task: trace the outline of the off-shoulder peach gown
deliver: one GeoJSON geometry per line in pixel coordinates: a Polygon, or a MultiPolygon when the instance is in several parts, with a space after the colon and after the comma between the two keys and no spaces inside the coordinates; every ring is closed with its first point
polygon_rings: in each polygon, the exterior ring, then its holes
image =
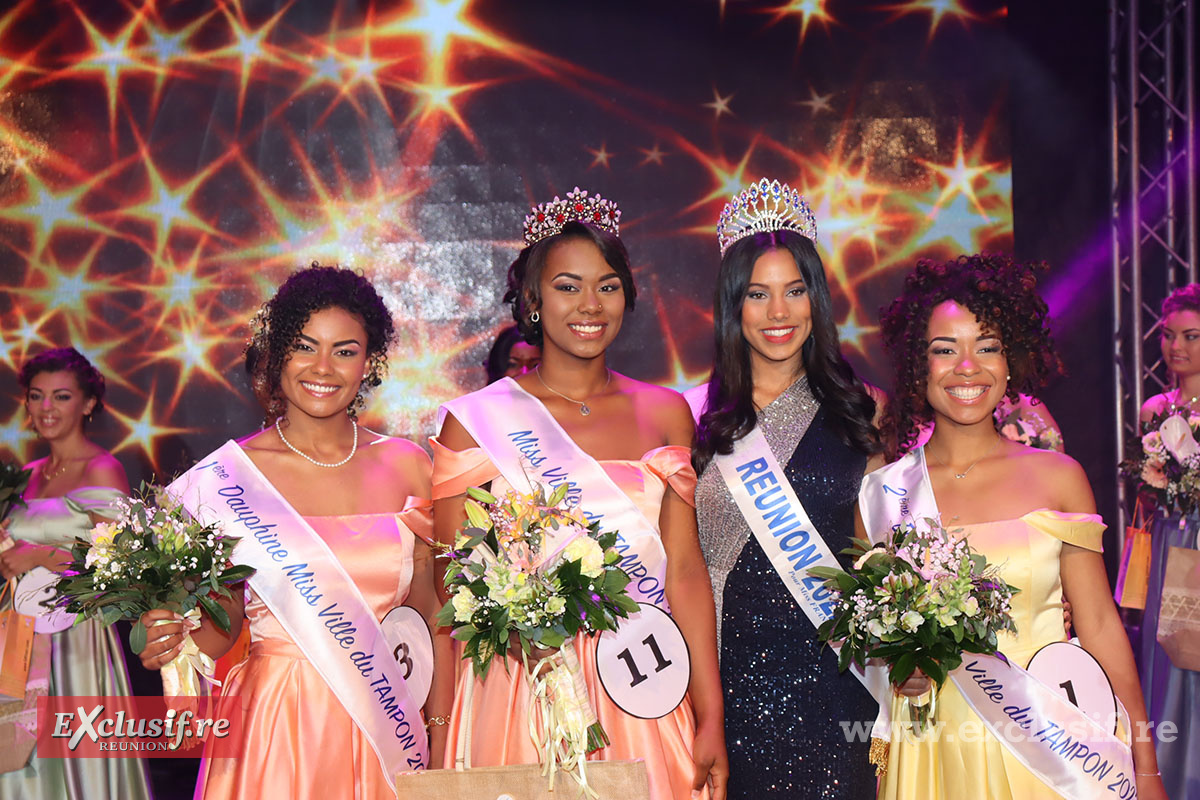
{"type": "MultiPolygon", "coordinates": [[[[220,711],[226,711],[229,697],[241,699],[243,744],[239,759],[203,759],[195,798],[288,798],[292,800],[394,800],[395,796],[373,749],[330,688],[252,589],[248,589],[246,613],[252,640],[248,657],[232,668],[223,687],[220,711]]],[[[432,534],[431,506],[427,499],[410,497],[402,513],[308,517],[304,518],[331,549],[379,619],[406,599],[412,576],[415,535],[429,540],[432,534]]]]}
{"type": "MultiPolygon", "coordinates": [[[[952,682],[945,683],[937,697],[937,719],[953,737],[914,739],[894,733],[886,774],[881,781],[878,797],[884,800],[1049,800],[1062,797],[1026,769],[981,723],[952,682]]],[[[989,561],[999,566],[1002,578],[1021,590],[1012,600],[1012,614],[1018,630],[999,634],[999,648],[1011,662],[1024,667],[1041,646],[1065,639],[1059,559],[1063,543],[1101,552],[1104,524],[1098,515],[1041,509],[1017,519],[965,525],[958,529],[989,561]]],[[[899,696],[892,703],[892,719],[907,718],[899,696]]]]}
{"type": "MultiPolygon", "coordinates": [[[[647,765],[651,799],[664,800],[690,797],[693,770],[692,749],[695,727],[690,697],[672,713],[655,721],[636,718],[621,711],[607,696],[597,676],[594,640],[580,635],[575,642],[592,703],[612,744],[588,756],[590,760],[644,759],[647,765]]],[[[507,671],[494,664],[485,681],[475,680],[472,766],[492,766],[538,762],[538,755],[529,733],[527,713],[531,705],[528,684],[519,661],[510,658],[507,671]]],[[[697,480],[690,462],[689,448],[668,445],[651,451],[637,461],[600,461],[601,467],[657,528],[642,535],[658,536],[657,524],[662,500],[668,485],[691,505],[697,480]]],[[[492,493],[507,491],[508,485],[480,447],[459,451],[447,450],[435,437],[430,440],[434,450],[433,493],[434,500],[462,494],[468,487],[492,483],[492,493]]],[[[446,752],[446,766],[453,764],[466,681],[474,678],[471,669],[465,664],[460,671],[446,752]]]]}

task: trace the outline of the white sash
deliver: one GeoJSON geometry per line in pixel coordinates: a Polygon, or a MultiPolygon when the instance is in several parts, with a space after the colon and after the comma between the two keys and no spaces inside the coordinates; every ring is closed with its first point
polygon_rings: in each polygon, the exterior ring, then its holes
{"type": "MultiPolygon", "coordinates": [[[[835,599],[824,585],[824,580],[808,575],[808,569],[817,566],[843,568],[812,523],[760,428],[756,427],[735,443],[733,451],[727,455],[714,455],[713,460],[752,533],[792,597],[815,628],[831,618],[835,599]]],[[[865,673],[855,665],[851,670],[881,705],[890,701],[890,686],[883,668],[869,665],[865,673]]],[[[685,395],[697,423],[706,405],[708,384],[688,389],[685,395]]]]}
{"type": "Polygon", "coordinates": [[[166,488],[197,519],[206,524],[220,523],[229,535],[241,537],[234,552],[234,561],[257,569],[249,583],[318,672],[374,748],[389,786],[397,772],[424,769],[428,762],[428,745],[422,719],[374,614],[329,547],[273,487],[236,443],[230,440],[166,488]]]}
{"type": "MultiPolygon", "coordinates": [[[[1120,798],[1128,796],[1136,782],[1130,748],[1020,666],[992,656],[965,654],[963,664],[949,676],[974,712],[1009,752],[1044,783],[1068,800],[1089,800],[1095,798],[1120,798]]],[[[918,447],[901,459],[864,477],[860,495],[860,509],[869,534],[874,541],[906,519],[940,518],[925,464],[923,448],[918,447]]]]}
{"type": "Polygon", "coordinates": [[[523,390],[512,378],[504,378],[478,391],[453,400],[438,409],[439,428],[450,412],[486,453],[508,483],[516,489],[528,491],[533,481],[551,489],[566,481],[569,487],[567,496],[580,502],[580,508],[590,521],[599,522],[604,531],[617,531],[616,549],[622,554],[621,567],[632,577],[626,591],[637,601],[654,604],[669,612],[666,596],[666,554],[656,527],[605,472],[598,462],[576,445],[538,399],[523,390]]]}

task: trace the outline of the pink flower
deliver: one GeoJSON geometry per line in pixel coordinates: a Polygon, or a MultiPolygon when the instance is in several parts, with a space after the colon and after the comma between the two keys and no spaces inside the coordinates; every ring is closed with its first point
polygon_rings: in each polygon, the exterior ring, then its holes
{"type": "Polygon", "coordinates": [[[1000,432],[1006,438],[1013,441],[1021,441],[1021,434],[1016,425],[1011,423],[1003,425],[1000,432]]]}

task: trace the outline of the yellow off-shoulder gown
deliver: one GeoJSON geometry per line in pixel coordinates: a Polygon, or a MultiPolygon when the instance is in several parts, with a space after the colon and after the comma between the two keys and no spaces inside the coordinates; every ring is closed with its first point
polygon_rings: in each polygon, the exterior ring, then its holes
{"type": "MultiPolygon", "coordinates": [[[[886,773],[881,780],[878,797],[882,800],[1034,800],[1057,798],[1061,796],[1028,771],[985,727],[950,681],[941,688],[936,703],[936,720],[944,725],[942,738],[916,740],[900,733],[901,726],[895,724],[886,773]],[[964,722],[966,737],[944,735],[958,731],[964,722]]],[[[974,524],[951,530],[969,538],[972,547],[999,566],[1003,578],[1021,591],[1013,598],[1012,613],[1018,632],[1000,635],[999,650],[1012,662],[1024,667],[1036,651],[1048,643],[1065,640],[1059,558],[1064,542],[1100,553],[1105,526],[1098,515],[1060,512],[1041,509],[1017,519],[974,524]]],[[[900,697],[893,699],[892,716],[896,721],[908,718],[900,697]]]]}

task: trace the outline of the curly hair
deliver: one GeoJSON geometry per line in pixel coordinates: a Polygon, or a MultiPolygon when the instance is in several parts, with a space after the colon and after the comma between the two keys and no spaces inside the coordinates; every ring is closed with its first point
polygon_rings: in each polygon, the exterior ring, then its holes
{"type": "Polygon", "coordinates": [[[95,403],[92,409],[84,418],[84,423],[90,422],[94,416],[104,408],[103,400],[106,386],[104,377],[91,363],[88,359],[73,347],[64,347],[44,351],[25,362],[22,366],[18,378],[21,389],[27,393],[34,377],[41,373],[67,371],[72,373],[85,397],[94,399],[95,403]]]}
{"type": "Polygon", "coordinates": [[[830,410],[830,422],[846,444],[868,456],[883,449],[873,422],[875,402],[841,353],[830,293],[822,262],[811,240],[797,233],[785,230],[754,234],[733,244],[722,258],[714,298],[715,356],[709,385],[707,410],[699,419],[692,459],[697,473],[702,473],[715,455],[731,453],[735,442],[751,431],[756,423],[749,346],[742,332],[742,307],[755,264],[763,254],[776,249],[787,251],[794,258],[810,297],[812,332],[801,348],[802,361],[814,396],[830,410]]]}
{"type": "Polygon", "coordinates": [[[1174,312],[1187,310],[1200,313],[1200,284],[1193,283],[1178,288],[1164,299],[1161,306],[1161,317],[1165,318],[1174,312]]]}
{"type": "Polygon", "coordinates": [[[395,336],[392,318],[376,289],[361,273],[347,269],[320,265],[315,261],[311,267],[294,272],[280,287],[274,296],[263,305],[252,323],[252,336],[245,353],[245,366],[257,398],[264,410],[268,424],[284,414],[286,406],[281,387],[282,368],[293,354],[301,332],[312,314],[330,308],[340,308],[360,319],[367,334],[367,366],[357,396],[347,411],[354,418],[365,403],[364,392],[381,384],[386,368],[386,354],[395,336]]]}
{"type": "Polygon", "coordinates": [[[905,280],[903,293],[881,312],[880,330],[885,352],[894,369],[893,395],[881,425],[891,457],[902,454],[914,445],[920,428],[932,419],[932,410],[927,399],[928,358],[928,325],[933,308],[950,300],[971,311],[983,329],[1000,338],[1010,373],[1006,395],[1016,403],[1021,393],[1033,394],[1064,372],[1047,324],[1047,305],[1037,292],[1038,274],[1048,269],[1044,262],[1022,263],[1002,254],[977,254],[942,262],[921,259],[905,280]]]}
{"type": "Polygon", "coordinates": [[[527,344],[542,346],[543,335],[540,323],[530,320],[531,314],[541,306],[540,281],[542,270],[550,253],[557,244],[573,239],[589,241],[597,246],[605,260],[618,276],[624,292],[626,311],[635,309],[636,291],[628,254],[624,245],[617,235],[588,223],[574,221],[564,224],[561,233],[546,238],[524,248],[509,267],[506,292],[502,300],[511,306],[514,319],[527,344]]]}

